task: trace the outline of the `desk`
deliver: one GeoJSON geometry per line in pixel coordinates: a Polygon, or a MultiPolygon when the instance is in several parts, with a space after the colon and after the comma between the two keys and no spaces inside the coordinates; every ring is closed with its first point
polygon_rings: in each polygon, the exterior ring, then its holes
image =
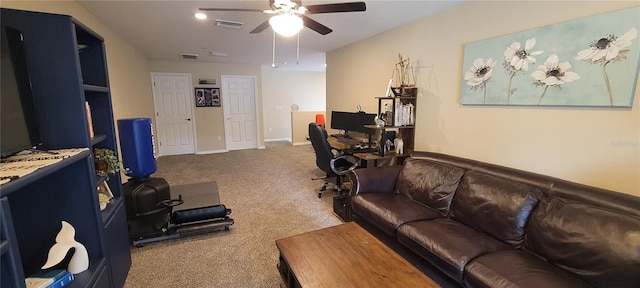
{"type": "Polygon", "coordinates": [[[342,142],[338,139],[334,137],[330,136],[328,137],[328,141],[331,147],[336,150],[341,151],[341,152],[344,151],[352,150],[352,145],[342,142]]]}
{"type": "Polygon", "coordinates": [[[383,156],[368,152],[364,153],[356,153],[352,154],[357,158],[360,159],[360,167],[364,168],[368,167],[368,162],[373,160],[373,166],[371,167],[376,167],[380,164],[379,161],[383,160],[388,162],[383,163],[390,166],[395,165],[402,165],[403,161],[410,155],[402,154],[397,154],[394,152],[390,152],[386,155],[383,156]]]}
{"type": "Polygon", "coordinates": [[[363,168],[368,167],[368,162],[373,161],[373,168],[379,165],[381,161],[388,160],[390,165],[401,165],[403,161],[410,155],[404,154],[399,155],[394,152],[390,152],[386,155],[382,156],[369,152],[361,152],[351,153],[353,150],[352,145],[345,143],[334,137],[328,137],[328,141],[331,147],[339,151],[352,154],[354,156],[359,159],[359,166],[363,168]]]}

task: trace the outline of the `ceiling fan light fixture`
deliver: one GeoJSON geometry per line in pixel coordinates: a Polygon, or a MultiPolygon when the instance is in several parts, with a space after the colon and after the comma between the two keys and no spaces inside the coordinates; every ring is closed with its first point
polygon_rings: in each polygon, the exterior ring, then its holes
{"type": "Polygon", "coordinates": [[[288,37],[292,36],[299,32],[303,27],[303,20],[299,17],[295,15],[291,14],[280,14],[282,15],[277,15],[270,18],[269,23],[275,32],[283,36],[288,37]]]}

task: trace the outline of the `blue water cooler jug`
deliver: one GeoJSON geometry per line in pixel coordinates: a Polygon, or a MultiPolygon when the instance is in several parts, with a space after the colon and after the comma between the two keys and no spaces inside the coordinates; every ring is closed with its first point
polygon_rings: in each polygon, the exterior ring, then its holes
{"type": "Polygon", "coordinates": [[[146,178],[157,171],[154,150],[152,122],[150,118],[132,118],[130,119],[121,119],[117,121],[119,132],[119,138],[122,155],[122,160],[126,175],[133,178],[146,178]]]}

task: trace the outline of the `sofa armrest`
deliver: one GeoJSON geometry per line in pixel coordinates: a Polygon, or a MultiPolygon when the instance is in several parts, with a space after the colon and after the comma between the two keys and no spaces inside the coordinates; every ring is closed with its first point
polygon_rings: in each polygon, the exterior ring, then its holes
{"type": "Polygon", "coordinates": [[[395,185],[400,172],[403,166],[399,165],[389,166],[367,168],[354,169],[349,175],[351,182],[351,187],[346,202],[345,221],[347,222],[352,221],[351,198],[357,194],[372,193],[380,193],[391,194],[395,192],[395,185]]]}
{"type": "Polygon", "coordinates": [[[352,184],[350,192],[350,196],[366,193],[394,193],[397,178],[403,166],[399,165],[389,166],[369,168],[356,169],[351,176],[352,184]]]}

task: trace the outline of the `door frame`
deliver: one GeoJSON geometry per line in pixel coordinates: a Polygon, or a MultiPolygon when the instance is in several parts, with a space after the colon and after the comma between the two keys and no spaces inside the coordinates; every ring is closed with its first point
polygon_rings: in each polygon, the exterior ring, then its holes
{"type": "MultiPolygon", "coordinates": [[[[223,84],[226,78],[243,78],[252,80],[254,84],[254,107],[256,142],[256,149],[265,149],[264,145],[260,145],[261,141],[260,136],[259,124],[258,121],[262,122],[262,119],[257,116],[259,116],[258,111],[259,110],[257,76],[239,75],[221,75],[221,81],[220,81],[222,89],[221,88],[222,105],[226,105],[223,103],[228,103],[228,95],[225,90],[223,84]]],[[[223,114],[225,134],[225,147],[227,151],[231,151],[229,150],[230,142],[229,144],[230,139],[229,135],[226,135],[226,128],[228,124],[227,116],[223,108],[223,114]]]]}
{"type": "MultiPolygon", "coordinates": [[[[157,116],[158,118],[158,113],[156,105],[156,96],[154,82],[156,75],[161,76],[186,76],[188,85],[187,89],[189,90],[189,103],[190,103],[189,107],[192,117],[192,121],[193,146],[194,154],[198,153],[197,146],[197,139],[196,118],[194,106],[195,106],[195,98],[192,93],[194,93],[192,78],[192,74],[188,73],[178,73],[156,72],[151,72],[152,92],[152,97],[154,109],[154,119],[155,123],[158,123],[157,116]]],[[[156,152],[158,157],[166,155],[160,154],[160,145],[157,145],[158,147],[156,152]]],[[[158,134],[153,134],[156,141],[160,138],[158,134]]],[[[154,127],[156,133],[158,133],[157,124],[154,127]]]]}

